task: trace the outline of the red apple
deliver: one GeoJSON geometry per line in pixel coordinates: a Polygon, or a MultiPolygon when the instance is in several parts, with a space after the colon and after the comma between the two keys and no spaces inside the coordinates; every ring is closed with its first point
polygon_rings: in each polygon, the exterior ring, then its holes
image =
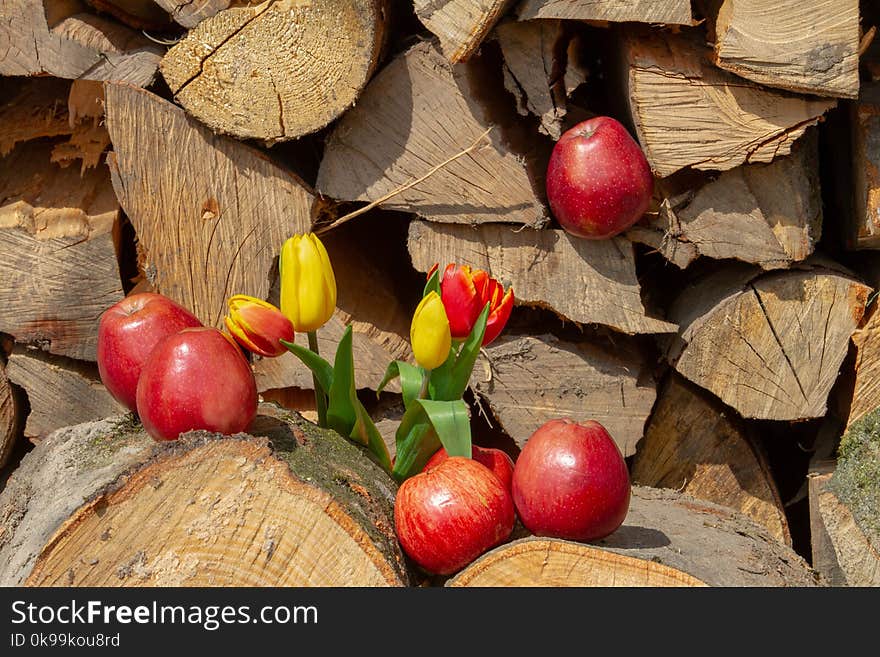
{"type": "Polygon", "coordinates": [[[200,429],[227,434],[244,431],[255,417],[257,406],[257,390],[251,367],[237,345],[222,332],[213,327],[187,328],[166,338],[157,345],[143,369],[137,388],[137,411],[146,430],[157,441],[177,439],[182,432],[200,429]]]}
{"type": "Polygon", "coordinates": [[[141,370],[154,347],[163,339],[185,328],[201,326],[201,322],[190,312],[166,296],[153,293],[138,293],[126,297],[107,309],[101,316],[99,321],[97,345],[97,363],[101,380],[113,397],[131,411],[136,411],[136,389],[141,370]]]}
{"type": "Polygon", "coordinates": [[[546,179],[546,192],[553,215],[565,231],[577,237],[592,239],[610,238],[628,229],[642,217],[648,208],[653,194],[653,176],[642,150],[623,125],[613,118],[600,116],[577,124],[563,134],[554,147],[548,165],[546,179]]]}
{"type": "MultiPolygon", "coordinates": [[[[507,490],[510,492],[514,468],[514,462],[506,453],[499,449],[481,447],[477,445],[472,445],[472,458],[485,466],[501,480],[507,490]]],[[[445,448],[441,447],[438,451],[434,453],[424,467],[423,472],[435,467],[448,458],[445,448]]]]}
{"type": "Polygon", "coordinates": [[[529,437],[515,464],[512,493],[517,512],[524,526],[534,534],[583,541],[598,539],[613,533],[622,523],[628,512],[631,488],[627,466],[615,442],[600,423],[591,420],[580,424],[568,418],[552,420],[544,424],[529,437]]]}
{"type": "Polygon", "coordinates": [[[458,571],[486,551],[507,539],[513,530],[515,519],[515,512],[511,496],[498,477],[477,461],[462,457],[449,457],[427,472],[419,473],[405,480],[400,486],[395,501],[395,527],[400,544],[407,555],[424,570],[434,574],[447,575],[458,571]]]}

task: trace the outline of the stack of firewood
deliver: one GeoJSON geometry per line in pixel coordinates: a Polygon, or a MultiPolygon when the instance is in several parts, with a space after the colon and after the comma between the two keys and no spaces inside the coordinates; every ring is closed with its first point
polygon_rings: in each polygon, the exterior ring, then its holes
{"type": "MultiPolygon", "coordinates": [[[[357,387],[382,428],[400,418],[399,389],[374,394],[390,360],[411,358],[408,327],[427,272],[435,263],[460,262],[484,269],[515,291],[517,307],[505,333],[482,352],[468,392],[476,441],[504,446],[513,457],[535,429],[552,418],[596,419],[608,428],[627,460],[635,487],[629,518],[618,532],[593,545],[523,536],[496,549],[450,580],[453,585],[542,584],[879,585],[880,510],[852,491],[853,471],[878,472],[876,461],[847,466],[848,477],[835,476],[838,442],[852,424],[864,443],[880,403],[880,319],[873,296],[880,279],[880,153],[880,48],[873,43],[878,11],[859,0],[444,0],[269,0],[262,2],[159,0],[6,0],[0,9],[0,462],[7,467],[0,503],[0,584],[408,584],[421,580],[393,540],[393,482],[354,447],[323,434],[293,412],[310,412],[312,376],[292,354],[252,362],[264,405],[249,438],[188,437],[172,447],[155,445],[102,387],[95,363],[98,316],[132,291],[156,290],[185,305],[207,325],[221,326],[228,297],[239,292],[278,302],[277,254],[287,236],[315,230],[331,252],[339,293],[337,312],[319,334],[321,352],[332,354],[346,326],[353,324],[357,387]],[[573,237],[556,225],[543,192],[548,155],[565,129],[596,113],[613,115],[636,135],[656,178],[650,212],[624,236],[595,241],[573,237]],[[781,500],[780,480],[809,498],[809,516],[781,500]],[[809,468],[768,454],[811,450],[809,468]],[[376,207],[343,222],[340,218],[370,202],[376,207]]],[[[870,462],[871,447],[847,452],[870,462]]]]}

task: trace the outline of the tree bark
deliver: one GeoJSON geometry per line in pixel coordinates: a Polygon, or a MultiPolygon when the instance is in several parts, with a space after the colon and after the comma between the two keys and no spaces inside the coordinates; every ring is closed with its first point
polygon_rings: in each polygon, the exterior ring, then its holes
{"type": "Polygon", "coordinates": [[[483,146],[454,161],[421,182],[380,204],[385,208],[409,212],[434,221],[456,223],[510,222],[537,227],[546,223],[545,208],[533,189],[528,166],[522,162],[522,153],[512,150],[510,134],[498,127],[497,111],[508,112],[499,106],[505,92],[490,87],[501,82],[483,70],[477,58],[467,64],[452,67],[433,44],[421,43],[394,59],[375,77],[359,100],[357,106],[343,116],[327,140],[316,184],[321,193],[337,199],[356,201],[378,201],[390,193],[428,174],[433,168],[471,146],[488,128],[493,127],[483,146]]]}
{"type": "Polygon", "coordinates": [[[8,376],[7,365],[0,356],[0,469],[6,466],[20,436],[22,427],[24,423],[24,411],[21,405],[21,401],[8,376]]]}
{"type": "Polygon", "coordinates": [[[631,474],[633,482],[646,486],[679,490],[699,499],[732,508],[764,527],[776,540],[791,546],[791,537],[785,512],[765,454],[750,430],[731,411],[699,389],[673,374],[661,392],[645,431],[645,436],[638,444],[631,474]]]}
{"type": "MultiPolygon", "coordinates": [[[[14,569],[7,567],[0,580],[41,586],[403,586],[410,578],[394,533],[392,513],[396,484],[361,449],[334,433],[317,427],[278,407],[263,404],[249,435],[222,436],[205,432],[189,432],[173,443],[155,444],[136,426],[131,434],[103,421],[53,434],[52,455],[62,450],[72,456],[73,477],[58,478],[58,459],[38,460],[49,452],[28,454],[29,482],[53,475],[67,486],[77,486],[79,495],[62,495],[46,509],[35,509],[36,491],[8,490],[0,494],[0,509],[17,508],[17,520],[6,543],[19,545],[14,569]],[[98,468],[86,466],[88,459],[101,459],[103,477],[97,477],[98,468]]],[[[17,474],[12,481],[20,487],[26,484],[17,474]]]]}
{"type": "Polygon", "coordinates": [[[794,142],[837,101],[804,97],[763,87],[716,68],[706,61],[701,43],[683,34],[678,35],[630,31],[623,38],[624,55],[628,69],[627,90],[633,123],[652,169],[659,176],[664,177],[686,167],[705,170],[728,170],[745,163],[772,161],[775,157],[789,153],[794,142]]]}
{"type": "Polygon", "coordinates": [[[514,541],[490,551],[468,566],[447,583],[451,586],[627,586],[810,587],[820,584],[819,579],[799,555],[770,536],[764,528],[732,510],[671,491],[635,486],[627,518],[618,530],[604,539],[589,544],[564,540],[532,537],[514,541]]]}
{"type": "Polygon", "coordinates": [[[768,4],[759,0],[723,0],[714,22],[715,37],[714,60],[719,67],[760,84],[802,93],[849,98],[857,98],[859,89],[859,70],[860,17],[858,0],[821,0],[809,3],[790,0],[768,4]]]}
{"type": "Polygon", "coordinates": [[[843,182],[847,187],[853,186],[854,209],[853,216],[844,219],[846,239],[850,248],[861,249],[880,249],[880,87],[875,84],[865,90],[861,99],[852,105],[850,123],[852,127],[852,178],[845,178],[843,182]]]}
{"type": "Polygon", "coordinates": [[[192,28],[202,21],[213,16],[220,11],[226,9],[232,4],[232,0],[200,0],[196,2],[189,0],[153,0],[156,4],[165,9],[177,23],[187,28],[192,28]]]}
{"type": "Polygon", "coordinates": [[[655,387],[642,359],[622,345],[613,350],[586,342],[566,342],[549,335],[533,336],[504,335],[485,348],[474,369],[471,385],[480,398],[487,402],[502,428],[521,448],[535,430],[548,421],[560,417],[570,417],[578,421],[597,420],[608,430],[625,457],[633,455],[656,397],[655,387]]]}
{"type": "Polygon", "coordinates": [[[183,110],[151,93],[130,86],[108,83],[106,90],[107,124],[114,150],[109,162],[113,184],[120,202],[137,233],[140,264],[153,289],[188,307],[205,325],[220,325],[227,311],[226,299],[239,292],[263,299],[268,298],[271,270],[284,241],[293,233],[306,233],[310,230],[313,193],[300,179],[270,161],[263,153],[231,139],[214,134],[185,115],[183,110]]]}
{"type": "Polygon", "coordinates": [[[676,325],[649,316],[641,300],[632,244],[625,239],[585,240],[571,237],[562,230],[519,231],[501,224],[487,224],[472,228],[465,226],[413,221],[410,225],[408,245],[413,264],[418,271],[427,272],[436,262],[443,268],[448,263],[466,264],[483,270],[514,289],[517,304],[551,309],[565,319],[584,324],[601,324],[629,334],[676,332],[676,325]]]}
{"type": "Polygon", "coordinates": [[[200,22],[164,56],[160,69],[176,100],[192,115],[216,132],[273,143],[297,138],[323,128],[354,104],[378,64],[385,40],[387,7],[384,0],[312,0],[306,3],[286,0],[227,8],[200,22]]]}
{"type": "Polygon", "coordinates": [[[861,321],[870,289],[848,276],[826,268],[806,267],[756,276],[754,271],[744,267],[729,267],[685,289],[671,306],[670,318],[680,324],[680,332],[666,354],[678,372],[716,395],[746,418],[792,420],[822,417],[826,411],[828,396],[848,349],[850,338],[861,321]]]}
{"type": "Polygon", "coordinates": [[[438,3],[434,0],[414,0],[413,4],[417,18],[439,39],[441,49],[450,62],[455,63],[466,61],[479,47],[482,41],[496,23],[512,4],[514,0],[442,0],[438,3]]]}

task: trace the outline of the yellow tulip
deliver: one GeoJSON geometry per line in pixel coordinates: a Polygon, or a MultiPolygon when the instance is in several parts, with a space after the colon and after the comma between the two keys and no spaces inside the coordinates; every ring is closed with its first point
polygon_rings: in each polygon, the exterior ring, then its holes
{"type": "Polygon", "coordinates": [[[281,290],[280,301],[282,313],[290,319],[297,332],[314,332],[329,320],[335,309],[337,294],[334,274],[326,249],[315,234],[310,233],[306,235],[294,235],[283,244],[280,259],[281,290]]]}
{"type": "Polygon", "coordinates": [[[444,363],[448,357],[451,347],[451,335],[449,323],[441,297],[437,293],[432,291],[422,299],[414,314],[411,329],[411,342],[414,355],[419,365],[428,370],[435,369],[444,363]]]}

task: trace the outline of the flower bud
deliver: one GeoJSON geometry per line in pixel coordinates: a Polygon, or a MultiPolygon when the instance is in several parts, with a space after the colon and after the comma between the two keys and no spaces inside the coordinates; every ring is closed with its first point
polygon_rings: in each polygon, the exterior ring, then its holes
{"type": "Polygon", "coordinates": [[[335,309],[337,294],[334,274],[326,249],[314,233],[303,235],[294,235],[283,244],[280,257],[281,299],[281,311],[292,323],[297,332],[314,332],[329,320],[335,309]]]}
{"type": "Polygon", "coordinates": [[[228,331],[242,347],[256,354],[267,357],[276,357],[286,353],[286,349],[279,340],[294,341],[294,329],[290,320],[282,314],[278,308],[268,302],[246,295],[234,295],[228,299],[229,312],[224,321],[228,331]]]}
{"type": "Polygon", "coordinates": [[[435,292],[431,292],[422,299],[415,312],[411,327],[411,340],[414,356],[419,365],[428,370],[435,369],[444,363],[449,356],[451,345],[450,325],[440,296],[435,292]]]}

